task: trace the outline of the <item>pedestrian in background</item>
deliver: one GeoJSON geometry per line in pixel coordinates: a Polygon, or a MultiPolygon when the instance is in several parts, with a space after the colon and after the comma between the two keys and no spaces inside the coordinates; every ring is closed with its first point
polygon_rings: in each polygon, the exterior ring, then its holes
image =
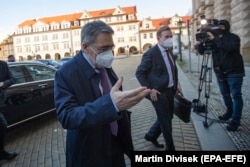
{"type": "Polygon", "coordinates": [[[146,134],[144,138],[149,141],[150,141],[157,147],[163,147],[163,145],[158,143],[157,139],[162,132],[166,145],[166,151],[174,151],[175,149],[172,133],[172,122],[174,106],[174,96],[177,89],[178,76],[175,61],[173,57],[172,48],[173,45],[172,40],[172,33],[169,27],[163,26],[157,32],[157,37],[158,43],[143,54],[141,62],[138,67],[136,71],[136,76],[140,84],[147,87],[151,89],[151,93],[147,97],[152,103],[154,107],[156,112],[157,118],[152,126],[146,134]]]}
{"type": "Polygon", "coordinates": [[[131,127],[128,109],[135,105],[149,94],[150,90],[145,87],[141,87],[126,91],[121,91],[121,86],[123,81],[123,77],[117,77],[111,66],[114,58],[112,51],[114,47],[113,36],[114,30],[105,23],[101,21],[94,21],[86,24],[81,31],[81,51],[66,64],[57,71],[55,77],[55,101],[57,116],[63,127],[67,129],[66,152],[66,167],[125,167],[124,153],[130,156],[130,152],[133,148],[131,136],[131,127]]]}
{"type": "Polygon", "coordinates": [[[13,55],[9,55],[8,58],[8,62],[15,62],[15,56],[13,55]]]}
{"type": "MultiPolygon", "coordinates": [[[[245,75],[244,65],[242,56],[240,52],[240,40],[239,36],[235,34],[230,32],[230,23],[226,20],[219,20],[219,28],[217,33],[207,32],[208,38],[212,45],[213,68],[216,76],[218,85],[226,107],[226,112],[222,115],[218,117],[221,120],[226,121],[230,119],[229,125],[225,128],[229,131],[236,131],[240,125],[240,122],[242,114],[243,105],[242,90],[243,78],[245,75]]],[[[197,48],[200,54],[204,54],[206,47],[204,42],[197,45],[197,48]]]]}
{"type": "Polygon", "coordinates": [[[18,154],[14,152],[15,153],[10,153],[5,150],[4,147],[4,143],[6,135],[7,126],[7,122],[5,118],[1,112],[1,105],[4,105],[4,103],[7,97],[7,88],[16,82],[16,79],[13,77],[11,72],[10,71],[6,62],[0,60],[0,161],[3,160],[10,160],[16,157],[18,154]]]}

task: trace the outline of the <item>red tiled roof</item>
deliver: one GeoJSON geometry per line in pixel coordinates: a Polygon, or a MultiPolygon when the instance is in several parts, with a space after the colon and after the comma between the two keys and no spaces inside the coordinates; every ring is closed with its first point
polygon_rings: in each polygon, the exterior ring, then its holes
{"type": "MultiPolygon", "coordinates": [[[[161,18],[159,19],[151,19],[152,21],[153,26],[157,29],[159,29],[162,25],[169,26],[171,18],[161,18]]],[[[183,23],[186,24],[187,20],[191,20],[191,16],[180,16],[183,23]]]]}
{"type": "Polygon", "coordinates": [[[169,22],[170,18],[161,18],[159,19],[152,19],[152,23],[155,28],[158,29],[162,26],[164,25],[167,26],[169,25],[169,22]]]}
{"type": "MultiPolygon", "coordinates": [[[[53,22],[55,22],[59,23],[64,20],[70,21],[79,20],[81,17],[83,13],[82,11],[81,13],[77,13],[61,15],[56,16],[46,17],[36,19],[26,20],[18,25],[18,27],[32,26],[34,24],[38,21],[40,21],[49,24],[53,22]]],[[[89,13],[90,17],[97,18],[95,17],[111,16],[115,10],[117,8],[110,8],[112,9],[107,9],[92,11],[86,11],[89,13]]],[[[122,10],[127,14],[135,14],[136,12],[136,6],[130,6],[128,7],[121,7],[122,10]]]]}

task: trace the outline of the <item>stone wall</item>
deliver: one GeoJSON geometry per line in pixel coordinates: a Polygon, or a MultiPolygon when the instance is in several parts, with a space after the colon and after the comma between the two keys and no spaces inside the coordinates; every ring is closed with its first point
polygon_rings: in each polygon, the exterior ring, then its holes
{"type": "Polygon", "coordinates": [[[248,62],[250,62],[250,1],[248,0],[232,0],[231,3],[231,9],[232,7],[231,14],[231,22],[233,23],[231,29],[231,31],[237,34],[241,39],[241,52],[245,61],[248,62]]]}
{"type": "Polygon", "coordinates": [[[199,17],[204,14],[207,19],[225,19],[229,21],[231,25],[231,32],[232,32],[238,35],[241,39],[241,52],[243,56],[244,61],[250,63],[250,1],[248,0],[192,0],[193,6],[192,18],[192,22],[191,29],[193,33],[190,35],[192,35],[191,40],[192,38],[192,46],[194,49],[195,39],[195,35],[200,19],[199,17]]]}

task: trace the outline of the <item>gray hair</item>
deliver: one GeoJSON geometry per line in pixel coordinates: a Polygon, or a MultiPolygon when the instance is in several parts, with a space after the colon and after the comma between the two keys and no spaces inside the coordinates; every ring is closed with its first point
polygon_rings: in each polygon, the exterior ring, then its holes
{"type": "Polygon", "coordinates": [[[93,44],[95,41],[97,37],[100,33],[114,34],[114,30],[108,25],[102,21],[98,20],[96,21],[90,22],[83,26],[81,32],[81,44],[85,43],[89,44],[93,44]]]}

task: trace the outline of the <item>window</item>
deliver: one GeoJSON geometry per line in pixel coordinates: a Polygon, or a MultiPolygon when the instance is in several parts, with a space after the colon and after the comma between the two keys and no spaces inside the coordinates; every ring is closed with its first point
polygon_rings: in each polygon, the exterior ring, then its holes
{"type": "Polygon", "coordinates": [[[65,39],[69,38],[69,37],[68,33],[63,33],[63,39],[65,39]]]}
{"type": "Polygon", "coordinates": [[[56,44],[53,44],[53,49],[58,50],[59,48],[59,47],[58,43],[54,43],[56,44]]]}
{"type": "Polygon", "coordinates": [[[26,46],[25,49],[26,47],[26,52],[31,52],[31,50],[30,46],[26,46]]]}
{"type": "Polygon", "coordinates": [[[22,53],[22,47],[17,47],[17,51],[18,53],[22,53]]]}
{"type": "Polygon", "coordinates": [[[29,37],[25,37],[25,43],[29,43],[30,42],[30,38],[29,37]]]}
{"type": "Polygon", "coordinates": [[[80,46],[81,46],[80,41],[74,41],[74,47],[77,48],[80,46]]]}
{"type": "Polygon", "coordinates": [[[74,30],[74,32],[73,30],[74,36],[79,36],[80,35],[80,31],[78,30],[74,30]]]}
{"type": "Polygon", "coordinates": [[[117,31],[123,31],[123,29],[124,31],[123,26],[117,26],[117,31]]]}
{"type": "Polygon", "coordinates": [[[121,37],[117,38],[118,43],[120,43],[124,42],[124,37],[121,37]]]}
{"type": "Polygon", "coordinates": [[[153,36],[153,33],[150,33],[150,37],[152,40],[153,36]]]}
{"type": "Polygon", "coordinates": [[[38,27],[34,27],[33,30],[35,32],[39,32],[39,28],[38,27]]]}
{"type": "Polygon", "coordinates": [[[58,29],[58,25],[57,24],[53,24],[52,26],[51,24],[51,30],[57,30],[58,29]]]}
{"type": "Polygon", "coordinates": [[[47,41],[47,35],[43,35],[42,38],[43,41],[47,41]]]}
{"type": "Polygon", "coordinates": [[[53,40],[57,40],[58,38],[58,34],[53,34],[52,37],[53,40]]]}
{"type": "Polygon", "coordinates": [[[134,16],[133,15],[129,15],[129,20],[134,20],[134,16]]]}
{"type": "Polygon", "coordinates": [[[28,70],[31,75],[33,79],[33,80],[37,81],[41,80],[54,79],[55,71],[45,66],[33,65],[27,65],[25,66],[27,70],[28,70]]]}
{"type": "Polygon", "coordinates": [[[64,23],[63,25],[62,23],[62,29],[65,29],[70,27],[68,23],[64,23]]]}
{"type": "Polygon", "coordinates": [[[40,51],[40,45],[35,45],[35,49],[36,51],[40,51]]]}
{"type": "Polygon", "coordinates": [[[105,22],[107,23],[111,22],[111,18],[109,17],[107,18],[105,18],[105,22]]]}
{"type": "Polygon", "coordinates": [[[135,25],[129,25],[129,30],[135,30],[135,28],[136,30],[135,25]]]}
{"type": "Polygon", "coordinates": [[[79,26],[79,24],[80,26],[79,21],[74,21],[74,26],[79,26]]]}
{"type": "Polygon", "coordinates": [[[147,39],[147,34],[143,34],[143,38],[146,39],[147,39]]]}
{"type": "Polygon", "coordinates": [[[135,36],[131,36],[130,38],[129,36],[129,41],[132,42],[136,41],[136,37],[135,36]]]}
{"type": "Polygon", "coordinates": [[[24,31],[24,33],[30,33],[30,29],[29,28],[25,28],[24,31]]]}
{"type": "Polygon", "coordinates": [[[29,78],[29,80],[32,80],[28,74],[29,73],[24,73],[23,69],[22,71],[22,66],[13,66],[9,68],[12,74],[15,78],[16,79],[16,83],[15,84],[25,83],[26,81],[25,77],[26,78],[29,78]]]}
{"type": "Polygon", "coordinates": [[[21,43],[21,38],[17,38],[16,41],[16,43],[19,43],[17,44],[21,43]]]}
{"type": "Polygon", "coordinates": [[[44,44],[43,46],[42,44],[42,49],[45,51],[49,50],[48,49],[48,44],[44,44]]]}
{"type": "Polygon", "coordinates": [[[64,48],[65,49],[69,48],[69,42],[65,42],[64,44],[63,42],[64,48]]]}
{"type": "Polygon", "coordinates": [[[123,21],[123,17],[121,16],[117,16],[117,21],[123,21]]]}
{"type": "Polygon", "coordinates": [[[38,42],[39,40],[39,36],[34,36],[34,42],[38,42]]]}

